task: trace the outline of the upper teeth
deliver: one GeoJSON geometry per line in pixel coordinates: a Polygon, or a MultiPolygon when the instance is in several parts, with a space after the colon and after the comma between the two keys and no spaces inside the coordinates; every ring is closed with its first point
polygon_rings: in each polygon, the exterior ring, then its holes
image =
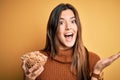
{"type": "Polygon", "coordinates": [[[67,35],[72,35],[72,33],[66,33],[68,34],[64,34],[67,35]]]}

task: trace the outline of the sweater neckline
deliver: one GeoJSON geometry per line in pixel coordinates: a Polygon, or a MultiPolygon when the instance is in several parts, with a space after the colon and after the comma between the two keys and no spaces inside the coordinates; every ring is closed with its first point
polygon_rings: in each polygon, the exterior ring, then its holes
{"type": "Polygon", "coordinates": [[[65,64],[71,64],[72,63],[72,59],[73,51],[72,49],[67,49],[65,50],[57,50],[57,54],[53,59],[54,61],[65,64]]]}

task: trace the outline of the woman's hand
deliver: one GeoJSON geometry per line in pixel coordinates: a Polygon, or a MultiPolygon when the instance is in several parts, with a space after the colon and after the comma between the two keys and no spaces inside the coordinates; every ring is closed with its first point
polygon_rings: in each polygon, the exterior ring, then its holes
{"type": "Polygon", "coordinates": [[[26,64],[26,60],[24,60],[22,66],[22,68],[25,74],[25,80],[34,80],[43,72],[44,68],[43,66],[40,66],[36,64],[32,67],[29,69],[27,68],[26,64]]]}
{"type": "Polygon", "coordinates": [[[104,68],[105,68],[111,64],[113,62],[120,57],[120,52],[116,54],[109,57],[108,58],[99,60],[96,64],[94,68],[94,71],[93,72],[97,74],[100,74],[104,68]]]}

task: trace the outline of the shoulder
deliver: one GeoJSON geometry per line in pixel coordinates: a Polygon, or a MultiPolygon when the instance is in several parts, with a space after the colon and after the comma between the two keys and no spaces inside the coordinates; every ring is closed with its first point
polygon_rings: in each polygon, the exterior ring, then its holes
{"type": "Polygon", "coordinates": [[[98,56],[99,55],[93,52],[89,51],[88,54],[89,52],[89,59],[92,60],[100,60],[100,57],[98,56]]]}
{"type": "Polygon", "coordinates": [[[44,54],[42,55],[48,56],[48,53],[50,53],[42,50],[39,50],[39,53],[44,54]]]}
{"type": "Polygon", "coordinates": [[[93,71],[93,69],[95,65],[100,59],[100,57],[95,53],[90,51],[88,52],[89,54],[89,61],[90,71],[93,71]]]}

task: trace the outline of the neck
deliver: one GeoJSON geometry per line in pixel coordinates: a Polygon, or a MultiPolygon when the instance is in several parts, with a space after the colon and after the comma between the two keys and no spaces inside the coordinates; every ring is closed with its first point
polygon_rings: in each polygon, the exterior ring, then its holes
{"type": "Polygon", "coordinates": [[[55,59],[62,62],[72,62],[73,49],[71,48],[67,49],[57,49],[57,54],[54,59],[55,59]]]}
{"type": "Polygon", "coordinates": [[[63,56],[72,56],[73,52],[73,49],[71,48],[67,48],[69,49],[57,49],[57,53],[60,57],[60,55],[63,56]]]}

